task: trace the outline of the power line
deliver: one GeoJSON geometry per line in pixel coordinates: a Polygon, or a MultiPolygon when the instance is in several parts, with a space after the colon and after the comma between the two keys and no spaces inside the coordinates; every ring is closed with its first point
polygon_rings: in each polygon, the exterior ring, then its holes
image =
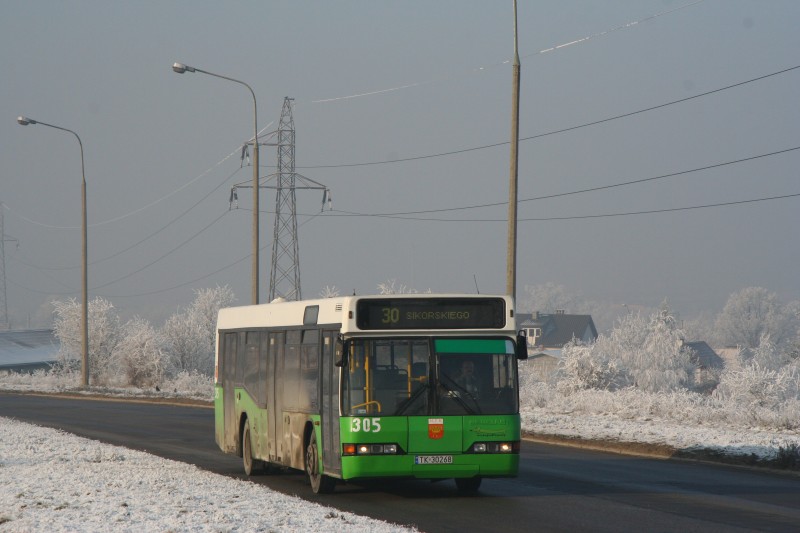
{"type": "MultiPolygon", "coordinates": [[[[236,174],[241,170],[241,166],[231,174],[226,177],[223,181],[199,200],[185,210],[180,214],[155,231],[131,245],[113,254],[89,263],[90,266],[96,265],[116,257],[138,246],[159,234],[175,223],[199,205],[226,183],[236,174]]],[[[72,270],[78,268],[80,265],[63,267],[43,267],[31,264],[17,259],[18,262],[41,270],[54,271],[72,270]]]]}
{"type": "MultiPolygon", "coordinates": [[[[518,203],[549,199],[603,190],[648,182],[722,167],[741,163],[800,150],[800,146],[795,147],[725,162],[713,164],[695,168],[652,177],[628,181],[607,185],[548,195],[521,199],[518,203]]],[[[502,206],[508,202],[495,202],[460,207],[413,211],[374,214],[360,213],[354,213],[353,216],[383,216],[388,217],[406,215],[448,212],[502,206]]]]}
{"type": "Polygon", "coordinates": [[[92,287],[92,290],[100,289],[108,286],[128,278],[136,274],[157,263],[175,252],[190,242],[195,238],[212,226],[226,215],[230,213],[230,211],[226,210],[222,214],[189,238],[156,259],[136,270],[126,275],[101,285],[92,287]]]}
{"type": "MultiPolygon", "coordinates": [[[[684,98],[618,115],[574,126],[564,128],[526,137],[520,139],[520,141],[527,141],[567,132],[612,121],[663,108],[724,91],[800,69],[800,65],[792,67],[737,83],[684,98]]],[[[411,157],[369,162],[344,164],[301,166],[296,168],[312,169],[343,168],[390,164],[434,158],[460,154],[508,145],[509,141],[495,143],[450,151],[411,157]]]]}
{"type": "MultiPolygon", "coordinates": [[[[800,193],[784,195],[718,203],[672,208],[626,212],[592,215],[583,215],[559,217],[525,218],[519,218],[519,222],[534,221],[578,220],[583,219],[604,218],[672,212],[738,205],[758,202],[800,197],[800,193]]],[[[415,221],[444,222],[507,222],[507,218],[497,219],[447,219],[420,217],[409,217],[393,215],[382,215],[378,214],[370,215],[334,210],[332,212],[340,212],[345,214],[340,216],[360,216],[415,221]]],[[[337,216],[332,213],[325,216],[337,216]]]]}
{"type": "MultiPolygon", "coordinates": [[[[247,254],[239,259],[212,272],[186,282],[174,286],[168,287],[153,291],[141,293],[124,295],[106,295],[107,297],[120,298],[124,298],[144,296],[158,294],[187,286],[212,276],[239,264],[251,257],[251,254],[247,254]]],[[[308,215],[309,218],[297,227],[301,227],[310,222],[321,215],[323,213],[317,213],[312,215],[308,215]]],[[[269,242],[260,248],[260,251],[263,251],[270,247],[273,243],[269,242]]],[[[247,209],[241,208],[245,211],[249,211],[247,209]]]]}

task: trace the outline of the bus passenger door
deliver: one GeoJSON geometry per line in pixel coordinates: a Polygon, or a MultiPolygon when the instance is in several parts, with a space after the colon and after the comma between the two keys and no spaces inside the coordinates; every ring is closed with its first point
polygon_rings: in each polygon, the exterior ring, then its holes
{"type": "Polygon", "coordinates": [[[323,468],[326,473],[341,473],[339,410],[339,368],[334,365],[334,351],[338,331],[324,331],[322,340],[321,393],[321,404],[323,460],[323,468]]]}
{"type": "Polygon", "coordinates": [[[268,439],[269,461],[281,464],[285,461],[278,442],[282,437],[283,385],[283,369],[282,365],[285,340],[283,332],[269,334],[269,346],[267,366],[268,386],[267,406],[268,416],[268,439]]]}
{"type": "Polygon", "coordinates": [[[236,445],[238,438],[238,426],[236,418],[235,405],[235,386],[237,346],[238,333],[233,332],[225,333],[224,340],[224,349],[222,365],[222,378],[223,394],[224,442],[220,443],[222,450],[229,453],[236,452],[236,445]]]}

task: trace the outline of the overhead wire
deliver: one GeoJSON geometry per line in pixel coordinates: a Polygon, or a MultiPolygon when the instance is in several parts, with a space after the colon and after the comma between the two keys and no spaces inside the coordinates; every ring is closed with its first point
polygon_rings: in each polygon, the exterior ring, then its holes
{"type": "MultiPolygon", "coordinates": [[[[520,203],[597,191],[663,179],[691,173],[745,162],[798,150],[800,146],[739,159],[676,172],[663,175],[573,191],[537,197],[521,199],[520,203]]],[[[368,216],[409,220],[452,222],[493,222],[501,219],[453,219],[411,218],[404,215],[457,211],[505,205],[507,202],[497,202],[477,205],[438,209],[379,214],[358,213],[335,210],[347,216],[368,216]]],[[[572,127],[527,138],[530,139],[609,121],[678,103],[724,90],[800,68],[800,65],[787,69],[697,95],[657,106],[598,121],[581,126],[572,127]]],[[[600,215],[593,215],[569,217],[557,217],[541,219],[520,219],[520,221],[545,220],[561,220],[618,216],[637,214],[655,213],[731,205],[781,198],[785,197],[773,197],[764,199],[747,200],[739,202],[716,204],[670,209],[600,215]]],[[[131,276],[152,265],[164,258],[168,254],[124,277],[95,288],[101,288],[131,276]]],[[[148,239],[148,237],[111,257],[116,256],[148,239]]],[[[221,184],[204,197],[202,201],[221,186],[221,184]]],[[[234,263],[234,265],[250,256],[249,255],[234,263]]],[[[185,241],[174,250],[176,250],[189,241],[185,241]]],[[[193,239],[199,234],[195,234],[189,240],[193,239]]],[[[190,210],[200,203],[198,201],[190,210]]],[[[188,213],[187,209],[181,216],[188,213]]]]}
{"type": "MultiPolygon", "coordinates": [[[[142,293],[123,295],[107,295],[107,297],[121,298],[145,296],[164,292],[184,287],[205,279],[219,273],[239,264],[250,258],[252,254],[248,253],[239,259],[212,272],[195,279],[173,286],[160,289],[155,291],[142,293]]],[[[323,214],[317,213],[310,215],[303,215],[309,218],[301,223],[299,227],[303,226],[323,214]]],[[[263,252],[273,244],[270,242],[258,249],[263,252]]],[[[251,209],[239,208],[243,211],[252,211],[251,209]]]]}
{"type": "MultiPolygon", "coordinates": [[[[800,64],[785,69],[694,95],[641,109],[577,125],[520,138],[520,141],[528,141],[601,124],[663,108],[724,91],[800,69],[800,64]]],[[[504,141],[495,143],[449,151],[410,157],[368,162],[341,164],[299,166],[296,168],[309,169],[346,168],[399,163],[455,155],[508,145],[511,141],[504,141]]]]}
{"type": "MultiPolygon", "coordinates": [[[[689,97],[644,109],[580,125],[528,137],[521,139],[526,141],[554,134],[561,133],[626,117],[664,107],[704,96],[749,83],[772,76],[784,73],[799,68],[800,66],[796,66],[788,69],[743,82],[689,97]]],[[[497,143],[448,152],[393,160],[352,164],[338,165],[324,165],[301,167],[296,168],[333,168],[372,165],[394,163],[451,155],[500,146],[509,144],[507,142],[497,143]]],[[[584,42],[590,39],[632,26],[644,21],[664,15],[701,3],[704,0],[699,0],[670,10],[650,16],[640,20],[616,27],[606,31],[594,34],[589,36],[540,51],[537,54],[545,53],[565,47],[584,42]]],[[[181,244],[170,252],[127,276],[118,279],[96,288],[101,288],[131,276],[154,264],[172,253],[193,239],[203,231],[217,222],[225,213],[224,214],[213,221],[213,222],[181,244]]],[[[577,194],[581,192],[586,192],[647,181],[694,171],[702,169],[690,170],[679,173],[629,182],[584,190],[558,194],[550,197],[563,196],[570,194],[577,194]]],[[[314,103],[319,103],[323,101],[330,101],[347,98],[370,95],[419,85],[422,83],[413,83],[392,89],[376,91],[332,99],[314,101],[314,103]]],[[[92,225],[96,226],[113,222],[126,218],[144,210],[166,199],[166,196],[157,201],[119,217],[92,225]]],[[[166,225],[164,228],[112,256],[102,259],[105,260],[117,256],[135,247],[166,228],[166,225]]],[[[471,209],[483,206],[470,206],[468,207],[455,208],[440,210],[433,210],[408,213],[419,213],[471,209]]],[[[167,196],[172,196],[210,171],[213,167],[202,174],[174,191],[167,196]]],[[[704,207],[713,207],[717,205],[734,205],[732,204],[714,204],[707,206],[699,206],[677,209],[694,209],[704,207]]],[[[225,161],[238,151],[238,149],[224,158],[214,166],[217,166],[225,161]]],[[[249,254],[236,262],[222,269],[228,268],[248,258],[249,254]]],[[[766,199],[759,199],[733,203],[744,203],[752,201],[761,201],[766,199]]],[[[521,199],[521,202],[535,200],[540,198],[521,199]]],[[[756,156],[746,159],[747,160],[774,154],[766,154],[761,156],[756,156]]],[[[382,215],[357,215],[360,216],[384,216],[382,215]]],[[[728,164],[733,164],[733,162],[727,162],[716,166],[728,164]]],[[[620,216],[618,215],[601,215],[604,216],[620,216]]],[[[193,206],[189,210],[197,206],[199,202],[193,206]]],[[[182,216],[188,212],[188,210],[181,215],[182,216]]],[[[652,212],[664,212],[662,210],[652,212]]],[[[208,198],[207,194],[203,199],[208,198]]],[[[35,223],[34,221],[29,220],[27,221],[35,223]]],[[[487,204],[487,206],[492,205],[496,204],[487,204]]],[[[645,212],[631,214],[640,214],[645,212]]]]}
{"type": "MultiPolygon", "coordinates": [[[[114,258],[138,246],[159,234],[175,223],[204,201],[226,183],[241,170],[241,166],[225,178],[222,182],[200,199],[177,216],[158,229],[131,245],[111,255],[89,262],[88,265],[93,266],[114,258]]],[[[80,265],[61,267],[43,267],[21,261],[19,262],[40,270],[56,271],[67,270],[73,270],[81,267],[80,265]]]]}
{"type": "MultiPolygon", "coordinates": [[[[704,2],[706,0],[696,0],[689,3],[633,21],[616,26],[608,30],[592,34],[557,45],[552,46],[542,50],[521,56],[522,58],[526,58],[551,52],[575,45],[622,30],[636,26],[644,22],[688,8],[704,2]]],[[[441,82],[463,76],[465,74],[460,74],[423,81],[406,83],[401,85],[384,89],[362,92],[344,96],[314,99],[309,102],[313,104],[334,102],[395,92],[401,90],[441,82]]],[[[468,73],[472,74],[484,71],[494,67],[510,64],[512,60],[508,59],[486,66],[474,67],[468,73]]]]}
{"type": "MultiPolygon", "coordinates": [[[[671,208],[591,215],[583,215],[556,217],[526,218],[519,218],[518,222],[541,221],[572,220],[615,217],[672,212],[728,206],[799,197],[800,193],[794,193],[783,195],[717,203],[671,208]]],[[[345,214],[339,216],[360,216],[401,220],[432,222],[455,222],[459,223],[470,222],[484,223],[489,222],[500,222],[507,223],[507,218],[487,219],[452,219],[421,217],[411,217],[396,215],[384,215],[380,214],[368,215],[344,211],[334,210],[345,214]]],[[[332,213],[325,216],[338,216],[332,213]]]]}
{"type": "MultiPolygon", "coordinates": [[[[785,149],[738,159],[670,173],[661,175],[600,186],[553,194],[520,199],[519,203],[550,199],[604,190],[659,180],[732,165],[800,150],[800,146],[785,149]]],[[[366,213],[354,213],[353,216],[397,216],[419,214],[438,213],[494,207],[507,205],[507,201],[498,201],[500,202],[487,203],[465,206],[424,210],[370,214],[366,213]]]]}
{"type": "Polygon", "coordinates": [[[219,216],[190,237],[161,256],[132,272],[109,282],[97,286],[91,287],[91,290],[95,290],[103,288],[133,276],[138,273],[155,264],[170,255],[174,253],[190,242],[202,233],[215,224],[226,215],[230,213],[230,210],[226,210],[219,216]]]}

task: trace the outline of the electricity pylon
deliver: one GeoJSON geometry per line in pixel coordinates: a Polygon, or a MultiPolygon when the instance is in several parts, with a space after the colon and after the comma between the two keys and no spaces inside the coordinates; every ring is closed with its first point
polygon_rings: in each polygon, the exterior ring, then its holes
{"type": "MultiPolygon", "coordinates": [[[[293,98],[285,97],[278,129],[263,136],[264,140],[258,140],[260,145],[277,146],[277,172],[267,176],[265,181],[269,182],[274,177],[276,184],[259,186],[276,191],[275,208],[275,217],[270,268],[270,281],[268,302],[280,297],[289,301],[302,299],[301,290],[299,248],[297,228],[296,189],[323,190],[323,210],[326,202],[330,205],[331,199],[329,188],[295,172],[295,132],[292,111],[293,98]]],[[[247,183],[233,185],[231,193],[231,203],[238,199],[237,188],[248,188],[247,183]]],[[[243,160],[247,153],[245,145],[242,154],[243,160]]]]}
{"type": "Polygon", "coordinates": [[[9,329],[7,297],[5,258],[5,241],[18,242],[15,238],[6,236],[4,232],[4,211],[5,207],[0,201],[0,329],[9,329]]]}

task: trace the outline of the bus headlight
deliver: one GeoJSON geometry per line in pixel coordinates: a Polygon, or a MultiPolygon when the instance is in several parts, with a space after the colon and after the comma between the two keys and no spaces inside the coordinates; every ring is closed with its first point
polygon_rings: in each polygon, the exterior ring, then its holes
{"type": "Polygon", "coordinates": [[[512,442],[478,442],[473,444],[468,451],[468,453],[485,454],[500,454],[519,453],[519,441],[514,441],[512,442]]]}
{"type": "Polygon", "coordinates": [[[352,456],[356,455],[360,456],[365,455],[397,455],[403,453],[396,443],[366,444],[360,444],[344,443],[342,446],[342,452],[343,456],[352,456]]]}

